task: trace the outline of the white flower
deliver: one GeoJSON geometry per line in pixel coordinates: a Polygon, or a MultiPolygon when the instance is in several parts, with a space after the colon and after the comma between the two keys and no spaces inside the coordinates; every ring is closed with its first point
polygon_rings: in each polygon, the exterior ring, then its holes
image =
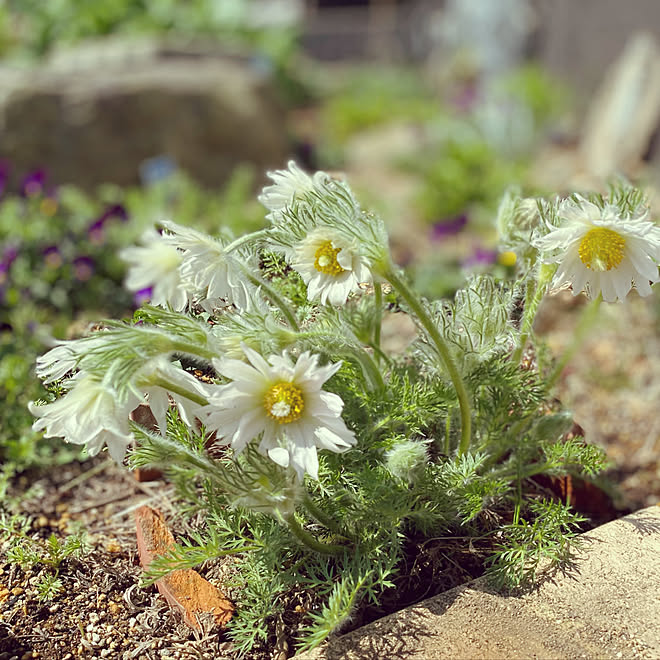
{"type": "Polygon", "coordinates": [[[558,214],[562,221],[559,227],[551,229],[550,233],[534,243],[545,254],[546,263],[559,262],[553,285],[571,284],[574,296],[585,289],[591,298],[601,293],[604,301],[611,302],[624,299],[633,285],[643,297],[651,293],[650,282],[655,282],[659,279],[657,263],[660,259],[660,228],[647,219],[648,214],[634,218],[620,218],[616,206],[607,205],[602,209],[581,197],[578,201],[566,200],[559,205],[558,214]]]}
{"type": "Polygon", "coordinates": [[[187,391],[204,398],[208,398],[210,386],[206,385],[198,380],[191,374],[176,366],[164,358],[158,358],[145,369],[140,375],[139,381],[148,384],[140,388],[147,396],[151,411],[157,422],[161,435],[165,438],[167,430],[166,414],[170,406],[170,399],[174,402],[184,423],[191,428],[194,424],[195,417],[200,415],[202,405],[184,396],[180,391],[187,391]],[[170,387],[157,384],[149,384],[150,381],[168,383],[170,387]]]}
{"type": "Polygon", "coordinates": [[[320,367],[317,357],[305,351],[294,364],[286,353],[281,356],[271,356],[268,361],[244,344],[243,349],[250,363],[232,359],[214,360],[214,365],[219,373],[233,381],[229,384],[216,387],[215,393],[210,396],[206,421],[207,427],[216,431],[239,453],[253,439],[261,434],[260,452],[266,454],[277,464],[284,467],[293,466],[301,481],[305,473],[318,480],[318,465],[317,448],[340,453],[355,445],[354,433],[347,428],[341,416],[343,405],[341,398],[335,394],[323,391],[320,386],[340,369],[341,363],[320,367]]]}
{"type": "Polygon", "coordinates": [[[130,291],[140,291],[147,288],[152,288],[151,300],[152,304],[165,307],[169,304],[175,311],[181,311],[185,309],[189,300],[189,296],[183,284],[180,269],[182,261],[182,253],[174,246],[169,243],[153,229],[145,232],[142,237],[143,247],[128,247],[119,252],[120,258],[129,264],[129,270],[126,278],[125,285],[130,291]]]}
{"type": "Polygon", "coordinates": [[[212,307],[212,303],[223,300],[234,304],[242,310],[247,304],[247,290],[242,278],[242,272],[235,258],[225,252],[223,243],[203,233],[167,221],[162,224],[173,234],[163,236],[166,242],[182,250],[180,270],[181,277],[189,290],[205,292],[204,300],[200,301],[205,308],[212,307]],[[204,306],[204,301],[210,302],[204,306]]]}
{"type": "Polygon", "coordinates": [[[371,281],[371,274],[367,262],[360,254],[355,241],[348,241],[338,232],[326,227],[319,227],[308,234],[294,250],[291,260],[291,267],[299,273],[307,285],[309,300],[318,298],[322,304],[340,305],[345,303],[350,293],[359,289],[359,283],[367,283],[371,281]]]}
{"type": "Polygon", "coordinates": [[[105,345],[105,341],[102,335],[98,333],[93,336],[80,339],[65,341],[57,341],[55,347],[36,359],[36,375],[46,384],[58,381],[78,366],[78,364],[82,357],[96,348],[105,345]]]}
{"type": "Polygon", "coordinates": [[[288,164],[288,170],[278,170],[266,174],[274,181],[273,185],[265,187],[257,199],[271,212],[266,216],[273,224],[282,220],[282,211],[291,204],[297,195],[304,194],[320,187],[329,177],[325,172],[319,171],[312,177],[299,168],[292,159],[288,164]]]}
{"type": "Polygon", "coordinates": [[[90,456],[94,456],[107,444],[110,455],[120,464],[123,460],[127,447],[133,439],[128,422],[129,414],[141,401],[135,394],[129,394],[125,401],[118,402],[115,391],[91,375],[80,372],[71,379],[72,388],[61,398],[52,403],[37,406],[33,403],[28,404],[29,411],[38,418],[31,427],[36,431],[45,431],[45,437],[62,437],[68,442],[87,446],[87,450],[90,456]]]}

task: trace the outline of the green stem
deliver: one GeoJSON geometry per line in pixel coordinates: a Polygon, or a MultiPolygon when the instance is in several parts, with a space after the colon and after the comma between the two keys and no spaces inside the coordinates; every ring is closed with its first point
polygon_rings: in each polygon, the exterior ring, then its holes
{"type": "Polygon", "coordinates": [[[242,245],[251,241],[256,240],[269,233],[269,229],[267,228],[265,229],[259,230],[239,237],[223,248],[226,253],[232,252],[242,245]]]}
{"type": "Polygon", "coordinates": [[[545,292],[546,282],[540,280],[536,283],[530,279],[527,284],[523,316],[520,325],[521,332],[518,345],[512,356],[512,361],[516,363],[520,362],[526,344],[540,303],[545,292]]]}
{"type": "Polygon", "coordinates": [[[302,499],[302,503],[310,515],[323,525],[330,531],[345,538],[349,538],[345,531],[340,527],[339,523],[324,512],[313,500],[307,492],[305,492],[302,499]]]}
{"type": "Polygon", "coordinates": [[[284,300],[266,281],[252,273],[251,271],[244,267],[242,270],[246,277],[256,286],[262,289],[266,295],[280,310],[292,329],[299,332],[299,325],[295,315],[284,300]]]}
{"type": "Polygon", "coordinates": [[[295,518],[295,514],[291,513],[283,517],[293,535],[302,543],[311,549],[319,553],[327,555],[337,555],[342,553],[346,549],[342,546],[322,543],[316,539],[304,529],[295,518]]]}
{"type": "Polygon", "coordinates": [[[198,394],[189,391],[184,388],[177,385],[160,376],[156,376],[148,379],[147,385],[156,385],[161,387],[169,392],[177,394],[186,398],[202,406],[209,404],[208,400],[204,397],[198,394]]]}
{"type": "Polygon", "coordinates": [[[200,347],[199,345],[186,343],[186,342],[175,340],[172,344],[173,350],[178,353],[183,353],[193,355],[210,361],[211,360],[218,357],[217,353],[200,347]]]}
{"type": "Polygon", "coordinates": [[[374,281],[374,299],[375,311],[374,320],[375,324],[374,328],[373,347],[378,362],[380,360],[380,356],[382,352],[380,349],[382,320],[382,306],[383,302],[382,285],[380,281],[374,281]]]}
{"type": "Polygon", "coordinates": [[[386,277],[390,283],[399,293],[419,320],[438,351],[455,389],[459,403],[461,419],[461,438],[458,451],[459,455],[465,454],[469,447],[471,439],[471,414],[469,398],[466,388],[446,343],[442,337],[433,321],[412,291],[401,277],[391,269],[387,272],[386,277]]]}
{"type": "Polygon", "coordinates": [[[450,455],[450,442],[451,420],[451,411],[448,410],[447,415],[445,427],[445,440],[444,447],[445,455],[448,456],[450,455]]]}
{"type": "Polygon", "coordinates": [[[602,299],[602,295],[600,294],[588,304],[583,311],[580,319],[574,333],[572,342],[571,343],[557,362],[553,371],[546,382],[548,389],[552,388],[558,380],[563,370],[573,357],[584,341],[588,333],[592,328],[598,317],[598,313],[602,299]]]}

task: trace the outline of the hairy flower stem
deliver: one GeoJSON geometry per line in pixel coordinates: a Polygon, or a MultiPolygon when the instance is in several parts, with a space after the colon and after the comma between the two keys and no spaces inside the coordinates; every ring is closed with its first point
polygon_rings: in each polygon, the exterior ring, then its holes
{"type": "Polygon", "coordinates": [[[380,360],[382,352],[380,349],[382,319],[382,306],[383,302],[382,285],[379,280],[374,283],[374,328],[373,347],[377,364],[380,360]]]}
{"type": "Polygon", "coordinates": [[[520,336],[518,345],[512,356],[513,363],[520,363],[524,349],[528,339],[540,304],[556,269],[556,266],[542,265],[539,272],[539,276],[536,282],[531,278],[528,281],[525,296],[523,316],[521,320],[520,329],[520,336]]]}
{"type": "Polygon", "coordinates": [[[257,240],[263,236],[269,235],[270,229],[268,228],[259,230],[239,237],[224,247],[224,251],[227,253],[231,252],[243,245],[257,240]]]}
{"type": "Polygon", "coordinates": [[[571,343],[564,352],[557,362],[552,372],[546,382],[548,389],[552,388],[558,380],[563,370],[573,357],[582,344],[598,317],[598,313],[602,299],[602,294],[598,294],[584,309],[577,326],[573,334],[573,339],[571,343]]]}
{"type": "Polygon", "coordinates": [[[189,391],[182,387],[170,382],[166,379],[158,376],[158,377],[149,378],[147,385],[156,385],[164,389],[169,392],[177,394],[186,398],[202,406],[209,404],[208,400],[204,397],[196,393],[189,391]]]}
{"type": "Polygon", "coordinates": [[[306,531],[302,527],[295,518],[295,514],[291,513],[282,517],[292,533],[299,541],[312,550],[319,553],[327,555],[337,555],[342,553],[346,549],[342,546],[322,543],[316,539],[306,531]]]}
{"type": "Polygon", "coordinates": [[[279,294],[263,279],[255,275],[244,266],[242,270],[247,279],[262,290],[267,297],[278,307],[289,324],[294,331],[299,331],[299,325],[294,313],[289,306],[279,294]]]}
{"type": "Polygon", "coordinates": [[[341,527],[338,522],[323,511],[314,501],[306,491],[302,498],[302,504],[310,515],[332,532],[349,540],[350,536],[341,527]]]}
{"type": "Polygon", "coordinates": [[[177,340],[172,343],[172,349],[176,352],[196,356],[210,361],[219,356],[216,352],[205,349],[196,344],[190,344],[177,340]]]}
{"type": "Polygon", "coordinates": [[[420,321],[436,348],[454,386],[460,406],[461,426],[461,438],[458,450],[459,456],[465,454],[470,446],[471,438],[471,412],[468,394],[463,381],[446,343],[442,337],[433,321],[407,284],[392,268],[386,274],[386,278],[402,297],[420,321]]]}

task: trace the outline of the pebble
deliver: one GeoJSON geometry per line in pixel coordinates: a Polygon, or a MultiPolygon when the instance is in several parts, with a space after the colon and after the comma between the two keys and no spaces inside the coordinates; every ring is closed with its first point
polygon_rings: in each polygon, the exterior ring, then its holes
{"type": "Polygon", "coordinates": [[[91,640],[93,644],[98,645],[101,640],[101,638],[99,634],[95,632],[91,634],[91,640]]]}
{"type": "Polygon", "coordinates": [[[135,617],[131,617],[128,622],[128,627],[131,628],[135,627],[137,622],[136,618],[135,617]]]}
{"type": "Polygon", "coordinates": [[[112,652],[112,650],[108,648],[104,648],[106,649],[102,649],[100,653],[100,657],[103,658],[109,657],[112,652]]]}

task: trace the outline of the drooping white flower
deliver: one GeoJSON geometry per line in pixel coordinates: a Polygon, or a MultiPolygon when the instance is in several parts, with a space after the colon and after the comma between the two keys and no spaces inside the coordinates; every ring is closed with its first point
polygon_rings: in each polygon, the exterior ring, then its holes
{"type": "Polygon", "coordinates": [[[210,391],[210,386],[199,381],[191,374],[176,366],[164,358],[158,358],[146,367],[138,377],[138,381],[147,384],[139,388],[146,396],[152,413],[157,422],[160,433],[165,437],[167,430],[167,412],[170,406],[171,398],[185,424],[192,428],[196,416],[199,416],[203,404],[198,403],[185,396],[180,392],[184,391],[206,399],[210,391]]]}
{"type": "Polygon", "coordinates": [[[241,309],[246,307],[248,294],[242,276],[242,272],[236,259],[225,251],[224,246],[221,242],[201,232],[167,221],[162,224],[171,233],[164,236],[165,242],[181,249],[180,275],[188,291],[202,292],[201,306],[208,307],[222,300],[232,304],[241,309]],[[207,300],[209,305],[203,305],[207,300]]]}
{"type": "Polygon", "coordinates": [[[141,240],[144,245],[125,248],[119,252],[120,258],[129,264],[129,268],[125,283],[128,290],[137,292],[152,287],[151,300],[152,304],[165,307],[169,304],[175,311],[181,311],[185,309],[189,301],[189,295],[184,285],[180,271],[183,255],[175,246],[169,243],[152,228],[144,233],[141,240]]]}
{"type": "Polygon", "coordinates": [[[97,333],[92,336],[74,340],[62,341],[57,341],[55,346],[44,354],[36,359],[36,375],[46,384],[58,381],[77,367],[80,360],[84,355],[105,344],[105,340],[102,333],[97,333]]]}
{"type": "Polygon", "coordinates": [[[215,391],[209,398],[206,419],[207,428],[214,430],[239,453],[251,441],[261,435],[259,450],[283,467],[293,467],[301,480],[306,472],[314,479],[318,479],[318,462],[317,449],[325,449],[337,453],[345,451],[356,443],[354,433],[347,428],[341,416],[343,402],[338,395],[321,390],[322,385],[340,368],[341,363],[319,366],[318,357],[307,352],[300,355],[295,364],[287,354],[271,356],[267,361],[253,349],[242,346],[250,364],[234,359],[214,360],[214,365],[219,373],[232,380],[229,384],[215,387],[215,391]]]}
{"type": "Polygon", "coordinates": [[[272,171],[267,173],[268,177],[272,179],[274,184],[264,188],[257,199],[271,212],[266,216],[273,224],[282,221],[282,211],[293,202],[296,196],[312,191],[322,185],[329,177],[324,171],[318,171],[312,177],[306,173],[292,160],[287,163],[288,169],[272,171]]]}
{"type": "Polygon", "coordinates": [[[648,220],[648,213],[635,218],[622,218],[615,206],[608,204],[602,209],[585,199],[576,196],[577,200],[571,199],[562,202],[557,210],[561,223],[534,244],[544,255],[545,263],[559,263],[553,285],[571,284],[574,296],[585,290],[591,298],[601,293],[604,301],[611,302],[624,299],[634,285],[640,295],[645,296],[651,293],[650,282],[659,281],[658,266],[660,259],[660,228],[648,220]]]}
{"type": "Polygon", "coordinates": [[[68,442],[86,446],[90,456],[95,456],[106,444],[111,457],[120,464],[123,459],[127,448],[134,438],[129,429],[129,413],[140,403],[140,399],[132,392],[119,402],[115,391],[92,375],[79,372],[70,380],[71,389],[60,399],[45,405],[28,404],[29,411],[37,418],[32,427],[36,431],[45,431],[45,437],[62,437],[68,442]]]}
{"type": "Polygon", "coordinates": [[[309,300],[320,299],[321,304],[341,305],[345,303],[350,293],[359,289],[359,283],[371,282],[371,273],[366,260],[359,252],[356,240],[350,241],[337,231],[327,227],[319,227],[308,234],[295,248],[291,257],[291,267],[299,273],[307,285],[309,300]]]}

